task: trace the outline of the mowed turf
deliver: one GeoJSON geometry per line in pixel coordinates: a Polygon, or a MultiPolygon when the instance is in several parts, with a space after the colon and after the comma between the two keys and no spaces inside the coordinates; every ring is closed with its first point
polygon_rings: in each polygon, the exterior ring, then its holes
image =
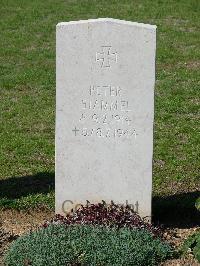
{"type": "Polygon", "coordinates": [[[153,24],[157,25],[157,60],[155,100],[154,159],[153,179],[154,185],[154,195],[167,195],[198,190],[200,185],[199,174],[199,153],[200,149],[199,140],[200,117],[199,112],[200,92],[199,85],[200,51],[199,47],[200,41],[200,1],[196,0],[142,0],[125,0],[121,1],[105,0],[56,0],[7,0],[0,3],[0,29],[1,33],[0,44],[0,172],[0,207],[24,208],[42,205],[54,207],[54,175],[55,95],[55,27],[58,22],[103,17],[108,17],[153,24]]]}

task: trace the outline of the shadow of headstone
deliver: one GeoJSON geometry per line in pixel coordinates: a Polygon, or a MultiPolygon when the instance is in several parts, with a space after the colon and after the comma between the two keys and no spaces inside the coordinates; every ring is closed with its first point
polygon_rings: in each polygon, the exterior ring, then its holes
{"type": "Polygon", "coordinates": [[[172,195],[167,196],[163,197],[159,196],[153,197],[153,202],[152,206],[153,212],[153,222],[157,224],[161,224],[167,227],[189,228],[190,227],[199,226],[200,224],[200,213],[195,207],[195,203],[196,199],[200,196],[200,191],[195,191],[197,192],[191,192],[172,195]]]}

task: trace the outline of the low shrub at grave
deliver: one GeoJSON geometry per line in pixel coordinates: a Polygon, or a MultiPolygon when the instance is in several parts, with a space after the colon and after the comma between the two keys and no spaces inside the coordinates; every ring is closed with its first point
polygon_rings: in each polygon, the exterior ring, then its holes
{"type": "Polygon", "coordinates": [[[61,215],[57,215],[49,222],[45,222],[43,226],[46,227],[50,224],[58,224],[71,225],[75,224],[90,225],[103,225],[107,227],[112,227],[114,226],[118,228],[127,227],[132,228],[145,229],[150,232],[155,236],[161,236],[162,230],[158,227],[154,226],[150,223],[146,222],[135,212],[128,206],[122,206],[115,204],[112,201],[110,205],[103,201],[102,203],[94,204],[89,204],[85,206],[82,206],[74,212],[72,209],[71,213],[67,214],[65,217],[61,215]]]}
{"type": "Polygon", "coordinates": [[[79,225],[72,225],[68,226],[51,224],[46,228],[41,228],[36,231],[20,237],[12,244],[5,257],[5,265],[10,266],[21,266],[25,265],[40,266],[46,266],[53,265],[58,266],[71,265],[116,265],[120,266],[124,265],[147,266],[157,265],[162,261],[172,256],[173,252],[170,246],[162,241],[158,238],[154,238],[152,234],[145,230],[132,229],[128,228],[111,228],[103,226],[79,225]]]}
{"type": "Polygon", "coordinates": [[[189,251],[189,253],[193,253],[193,254],[198,261],[200,262],[200,231],[197,231],[186,239],[181,249],[182,254],[184,255],[188,253],[189,251]]]}

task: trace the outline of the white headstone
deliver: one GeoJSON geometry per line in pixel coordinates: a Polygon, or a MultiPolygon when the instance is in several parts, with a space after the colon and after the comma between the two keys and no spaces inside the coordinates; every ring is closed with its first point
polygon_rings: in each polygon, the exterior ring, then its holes
{"type": "Polygon", "coordinates": [[[66,212],[80,204],[86,204],[87,200],[93,203],[104,201],[108,203],[112,202],[120,204],[131,204],[142,217],[151,216],[153,133],[154,100],[155,64],[156,38],[156,26],[105,18],[72,22],[62,22],[57,25],[57,40],[56,49],[57,61],[56,72],[57,76],[56,85],[56,197],[56,213],[66,212]]]}

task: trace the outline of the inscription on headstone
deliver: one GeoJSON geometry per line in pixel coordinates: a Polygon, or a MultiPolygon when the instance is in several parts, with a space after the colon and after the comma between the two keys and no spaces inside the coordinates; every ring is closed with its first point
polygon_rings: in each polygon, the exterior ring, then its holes
{"type": "Polygon", "coordinates": [[[107,202],[113,201],[120,204],[130,204],[142,217],[151,216],[152,165],[153,139],[154,93],[155,71],[156,26],[110,19],[98,19],[94,20],[58,23],[57,28],[57,70],[56,123],[56,213],[66,212],[80,204],[84,204],[88,201],[95,203],[103,200],[107,202]]]}
{"type": "Polygon", "coordinates": [[[123,89],[118,86],[104,85],[100,86],[98,85],[91,85],[88,89],[88,93],[87,98],[81,100],[80,109],[80,118],[76,126],[71,130],[74,132],[74,136],[94,137],[107,138],[127,138],[136,137],[136,132],[131,121],[131,111],[128,100],[123,89]],[[88,122],[92,123],[93,127],[89,128],[86,126],[90,123],[88,122]]]}

